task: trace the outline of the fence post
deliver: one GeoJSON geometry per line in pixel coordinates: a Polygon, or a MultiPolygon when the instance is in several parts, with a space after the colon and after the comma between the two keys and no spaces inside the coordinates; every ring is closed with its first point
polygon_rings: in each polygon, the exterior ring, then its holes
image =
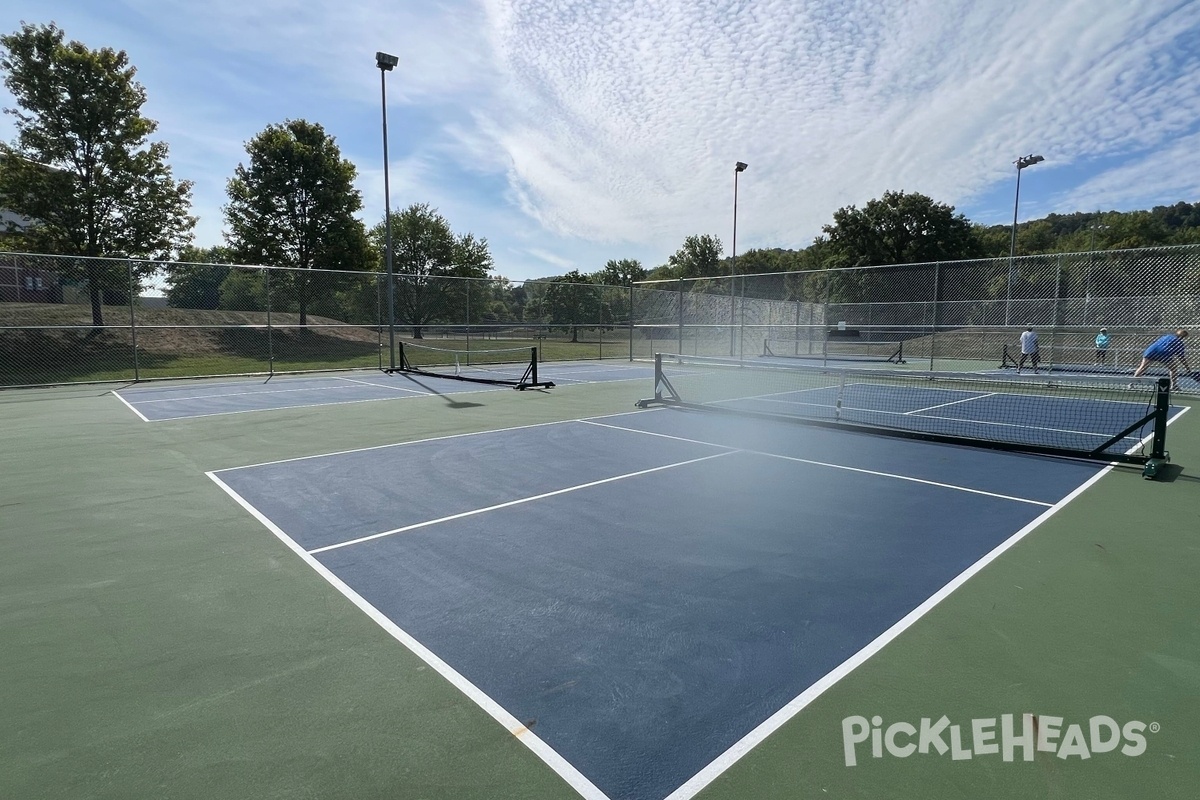
{"type": "Polygon", "coordinates": [[[629,361],[634,361],[634,322],[635,318],[634,313],[634,286],[631,280],[628,289],[629,302],[628,323],[629,347],[629,361]]]}
{"type": "Polygon", "coordinates": [[[129,303],[134,377],[135,382],[140,380],[140,374],[137,342],[135,308],[136,296],[132,263],[132,260],[127,260],[127,276],[130,296],[129,303]]]}
{"type": "Polygon", "coordinates": [[[730,276],[730,287],[729,291],[730,301],[729,330],[730,328],[730,358],[734,357],[735,353],[735,321],[736,315],[735,300],[736,280],[732,274],[730,276]]]}
{"type": "Polygon", "coordinates": [[[684,306],[683,277],[678,278],[678,351],[680,355],[684,355],[684,306]]]}
{"type": "Polygon", "coordinates": [[[1060,253],[1056,261],[1056,276],[1054,292],[1054,301],[1052,318],[1050,360],[1051,369],[1059,360],[1056,356],[1056,348],[1058,340],[1058,330],[1062,297],[1063,257],[1060,253]]]}
{"type": "MultiPolygon", "coordinates": [[[[795,302],[795,326],[792,338],[793,340],[794,355],[799,355],[799,339],[801,320],[801,302],[798,298],[795,302]]],[[[764,344],[764,355],[766,355],[766,348],[764,344]]]]}
{"type": "Polygon", "coordinates": [[[268,371],[271,377],[274,373],[273,337],[272,318],[272,296],[270,282],[270,268],[264,267],[266,303],[267,329],[268,349],[268,371]]]}
{"type": "Polygon", "coordinates": [[[935,262],[935,269],[930,341],[929,343],[930,349],[930,370],[933,371],[935,367],[935,357],[936,335],[938,327],[938,316],[940,293],[941,261],[935,262]]]}

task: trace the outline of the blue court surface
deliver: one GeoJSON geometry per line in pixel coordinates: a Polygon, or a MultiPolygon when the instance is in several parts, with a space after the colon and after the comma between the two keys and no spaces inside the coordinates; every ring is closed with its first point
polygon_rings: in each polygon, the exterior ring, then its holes
{"type": "MultiPolygon", "coordinates": [[[[450,404],[461,404],[470,400],[455,400],[453,396],[488,391],[512,391],[511,387],[484,384],[410,373],[385,373],[381,371],[362,371],[352,373],[293,375],[283,375],[267,378],[178,383],[154,383],[134,386],[112,392],[144,421],[161,421],[237,413],[431,396],[445,396],[450,404]]],[[[539,366],[540,374],[560,386],[629,380],[645,380],[653,375],[653,366],[642,363],[589,361],[585,362],[554,362],[539,366]]]]}
{"type": "Polygon", "coordinates": [[[658,409],[347,451],[212,472],[210,477],[360,608],[507,727],[586,798],[690,798],[744,752],[883,645],[1103,472],[1103,465],[915,441],[696,411],[658,409]]]}

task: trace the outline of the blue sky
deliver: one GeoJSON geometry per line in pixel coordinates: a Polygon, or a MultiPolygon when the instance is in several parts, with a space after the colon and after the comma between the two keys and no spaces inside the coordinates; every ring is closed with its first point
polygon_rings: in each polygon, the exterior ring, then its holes
{"type": "MultiPolygon", "coordinates": [[[[500,274],[518,279],[600,269],[609,258],[637,258],[649,269],[665,262],[690,234],[712,234],[731,248],[734,162],[750,163],[738,182],[737,248],[806,246],[841,206],[862,204],[888,190],[920,191],[984,224],[1011,224],[1016,157],[1035,152],[1047,160],[1022,173],[1020,218],[1085,210],[1128,210],[1200,198],[1200,2],[1105,0],[757,0],[5,0],[8,32],[24,22],[57,22],[72,40],[127,50],[150,97],[144,112],[161,123],[156,137],[170,144],[174,176],[193,181],[197,245],[221,244],[225,182],[245,156],[245,143],[269,124],[299,117],[322,124],[358,169],[368,226],[384,217],[378,49],[396,54],[401,64],[387,76],[392,208],[427,202],[445,214],[455,231],[488,239],[500,274]]],[[[11,117],[0,119],[0,138],[14,139],[11,117]]],[[[14,100],[0,88],[0,104],[11,108],[14,100]]]]}

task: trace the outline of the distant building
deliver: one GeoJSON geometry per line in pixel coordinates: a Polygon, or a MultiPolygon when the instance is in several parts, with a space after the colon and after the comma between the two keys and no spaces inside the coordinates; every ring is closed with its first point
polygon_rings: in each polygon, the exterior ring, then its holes
{"type": "Polygon", "coordinates": [[[63,291],[60,277],[56,272],[22,265],[19,257],[8,254],[0,254],[0,302],[63,303],[63,291]]]}
{"type": "MultiPolygon", "coordinates": [[[[23,257],[0,252],[0,302],[62,303],[63,299],[62,278],[57,272],[21,264],[23,257]]],[[[8,242],[18,241],[33,220],[0,206],[0,233],[9,234],[8,242]]],[[[4,157],[0,154],[0,167],[4,157]]]]}

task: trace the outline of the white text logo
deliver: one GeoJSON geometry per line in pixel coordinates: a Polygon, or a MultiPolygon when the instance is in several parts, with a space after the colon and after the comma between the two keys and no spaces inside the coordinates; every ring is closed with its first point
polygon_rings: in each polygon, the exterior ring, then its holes
{"type": "Polygon", "coordinates": [[[946,715],[935,721],[924,717],[916,724],[900,721],[884,725],[882,717],[849,716],[841,721],[846,766],[856,766],[860,755],[858,747],[868,742],[872,758],[883,758],[885,753],[900,758],[918,754],[950,755],[952,760],[969,760],[976,756],[1000,755],[1004,762],[1013,762],[1019,752],[1021,760],[1033,762],[1036,752],[1054,753],[1060,759],[1077,757],[1082,760],[1119,750],[1122,755],[1135,758],[1145,752],[1147,745],[1146,732],[1158,733],[1159,725],[1135,720],[1120,724],[1112,718],[1104,715],[1093,716],[1085,723],[1064,724],[1063,717],[1006,714],[996,718],[973,719],[966,725],[953,724],[946,715]]]}

